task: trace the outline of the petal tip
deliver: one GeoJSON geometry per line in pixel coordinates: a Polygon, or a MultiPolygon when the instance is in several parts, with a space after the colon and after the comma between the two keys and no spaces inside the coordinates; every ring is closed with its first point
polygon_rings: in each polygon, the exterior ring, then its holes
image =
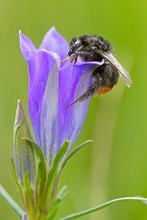
{"type": "Polygon", "coordinates": [[[57,31],[55,27],[56,26],[52,26],[50,29],[50,31],[57,31]]]}
{"type": "Polygon", "coordinates": [[[54,26],[49,29],[49,30],[45,35],[43,40],[40,46],[40,49],[46,49],[47,51],[51,51],[57,53],[59,56],[61,60],[65,59],[67,52],[69,49],[68,43],[64,37],[58,32],[54,26]]]}
{"type": "Polygon", "coordinates": [[[23,31],[19,30],[19,34],[20,42],[24,41],[28,38],[21,32],[23,31]]]}
{"type": "Polygon", "coordinates": [[[33,43],[28,37],[23,34],[22,33],[20,29],[19,33],[20,43],[20,48],[23,56],[26,61],[29,61],[32,57],[34,54],[36,49],[33,43]]]}
{"type": "Polygon", "coordinates": [[[19,36],[21,36],[22,32],[23,31],[19,30],[19,36]]]}
{"type": "Polygon", "coordinates": [[[19,36],[20,42],[23,41],[23,40],[26,36],[23,34],[21,30],[19,30],[19,36]]]}

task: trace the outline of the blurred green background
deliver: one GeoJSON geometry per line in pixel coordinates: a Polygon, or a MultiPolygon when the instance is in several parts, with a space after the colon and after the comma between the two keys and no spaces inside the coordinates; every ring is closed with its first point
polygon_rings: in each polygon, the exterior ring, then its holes
{"type": "MultiPolygon", "coordinates": [[[[30,37],[38,47],[44,35],[51,26],[55,26],[60,33],[68,40],[75,36],[85,33],[97,34],[103,36],[111,41],[114,47],[114,53],[118,59],[125,67],[129,71],[133,81],[132,87],[128,89],[121,80],[112,92],[105,96],[101,97],[93,97],[91,101],[87,118],[80,136],[75,145],[75,146],[87,139],[94,139],[93,143],[82,150],[70,161],[63,174],[60,186],[66,184],[69,186],[70,192],[61,205],[57,218],[75,212],[94,206],[111,199],[123,196],[132,196],[139,195],[147,197],[147,90],[147,1],[143,0],[125,0],[121,1],[113,0],[93,0],[89,1],[81,0],[76,0],[72,1],[66,0],[41,0],[0,0],[0,7],[0,86],[0,140],[1,144],[0,151],[0,182],[17,201],[21,204],[21,200],[18,192],[10,176],[10,162],[9,157],[12,153],[13,125],[15,114],[17,98],[21,100],[27,114],[27,66],[21,55],[19,47],[18,30],[21,29],[23,33],[30,37]]],[[[142,220],[147,219],[147,207],[137,202],[124,202],[87,216],[82,217],[79,219],[90,220],[100,219],[107,220],[142,220]]],[[[8,219],[15,220],[20,219],[13,212],[1,198],[0,203],[0,220],[8,219]]]]}

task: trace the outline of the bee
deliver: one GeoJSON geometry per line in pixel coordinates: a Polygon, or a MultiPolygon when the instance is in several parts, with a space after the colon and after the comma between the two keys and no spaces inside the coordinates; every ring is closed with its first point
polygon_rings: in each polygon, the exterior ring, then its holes
{"type": "Polygon", "coordinates": [[[131,78],[129,74],[122,66],[113,55],[112,52],[112,47],[109,41],[105,40],[103,37],[95,35],[82,35],[71,40],[69,50],[67,54],[67,58],[61,62],[64,62],[68,60],[69,60],[75,64],[76,64],[78,58],[85,62],[93,61],[97,61],[101,62],[102,60],[104,61],[102,65],[95,68],[95,69],[92,73],[92,83],[89,87],[85,93],[84,93],[76,100],[68,106],[72,105],[77,102],[81,102],[85,100],[90,96],[91,96],[96,93],[100,95],[104,94],[111,90],[117,82],[119,76],[124,80],[125,84],[129,87],[131,86],[132,82],[131,78]]]}

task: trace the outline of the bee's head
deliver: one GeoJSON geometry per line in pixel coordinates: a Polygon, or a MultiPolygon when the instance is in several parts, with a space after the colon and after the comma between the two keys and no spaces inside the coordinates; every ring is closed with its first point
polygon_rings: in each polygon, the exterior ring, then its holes
{"type": "Polygon", "coordinates": [[[73,55],[83,47],[82,45],[82,41],[81,40],[77,38],[73,38],[71,42],[70,43],[70,48],[68,52],[67,56],[69,56],[69,57],[73,55]]]}

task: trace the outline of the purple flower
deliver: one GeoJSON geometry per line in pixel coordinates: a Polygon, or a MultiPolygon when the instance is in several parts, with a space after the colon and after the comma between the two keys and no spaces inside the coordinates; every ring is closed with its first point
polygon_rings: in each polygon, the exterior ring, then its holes
{"type": "Polygon", "coordinates": [[[27,61],[29,74],[29,93],[28,97],[29,101],[29,112],[37,144],[38,144],[43,151],[48,162],[51,163],[59,149],[66,140],[70,140],[70,148],[77,138],[84,122],[87,112],[90,98],[82,102],[77,103],[68,108],[66,107],[70,104],[86,91],[90,84],[92,70],[103,63],[95,62],[85,62],[74,65],[68,61],[60,65],[60,61],[66,58],[69,47],[67,41],[57,32],[55,28],[51,28],[46,34],[42,43],[37,50],[31,40],[20,32],[20,46],[22,54],[26,61],[27,61]]]}

